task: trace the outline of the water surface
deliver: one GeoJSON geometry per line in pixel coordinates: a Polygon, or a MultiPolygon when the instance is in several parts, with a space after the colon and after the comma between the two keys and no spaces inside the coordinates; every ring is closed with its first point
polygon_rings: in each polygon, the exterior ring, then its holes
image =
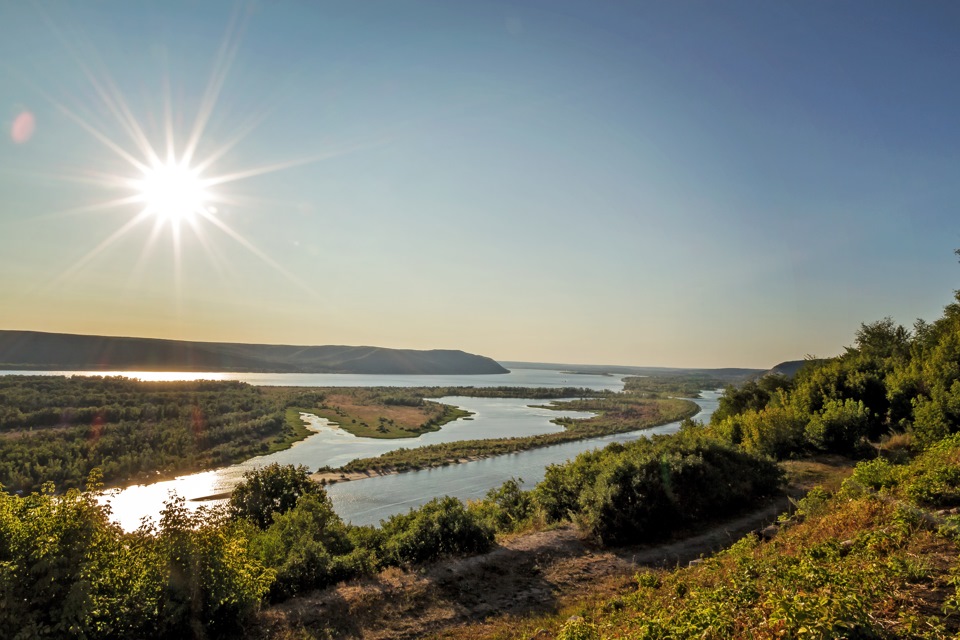
{"type": "Polygon", "coordinates": [[[527,369],[516,368],[505,374],[457,375],[404,375],[267,373],[183,372],[116,371],[0,371],[0,375],[40,375],[121,376],[149,381],[202,380],[239,380],[253,385],[274,386],[408,387],[437,386],[441,387],[458,386],[489,387],[505,386],[522,387],[586,387],[591,389],[620,391],[623,387],[622,376],[575,374],[555,370],[527,369]]]}
{"type": "MultiPolygon", "coordinates": [[[[171,493],[192,500],[230,490],[246,471],[273,462],[284,464],[304,464],[313,470],[321,466],[339,466],[355,458],[373,456],[397,448],[468,439],[490,438],[554,432],[560,428],[549,420],[560,416],[587,417],[589,413],[548,410],[529,406],[544,401],[507,398],[443,398],[441,400],[476,412],[472,420],[460,420],[447,424],[439,431],[409,439],[389,440],[358,438],[339,429],[329,427],[323,419],[311,420],[310,427],[318,433],[286,450],[221,469],[181,476],[173,480],[126,488],[110,499],[115,520],[128,529],[135,528],[143,517],[156,517],[171,493]]],[[[548,465],[570,459],[583,452],[615,442],[625,442],[655,434],[676,432],[679,421],[651,429],[566,443],[450,466],[335,484],[327,489],[338,515],[355,524],[374,524],[389,516],[423,504],[438,496],[449,495],[465,500],[478,498],[510,478],[522,478],[527,489],[541,480],[548,465]]],[[[696,419],[707,421],[718,403],[718,392],[703,392],[703,398],[696,401],[702,409],[696,419]]],[[[218,501],[187,502],[193,508],[218,501]]]]}
{"type": "MultiPolygon", "coordinates": [[[[586,451],[606,446],[614,442],[627,442],[657,434],[669,434],[679,430],[680,422],[675,422],[648,429],[571,442],[450,466],[335,484],[326,488],[336,510],[343,519],[359,525],[376,524],[382,519],[421,505],[438,496],[449,495],[465,500],[481,498],[491,489],[512,478],[523,479],[522,486],[528,489],[543,479],[548,465],[569,460],[586,451]]],[[[694,419],[707,422],[718,404],[719,391],[703,391],[701,399],[695,400],[702,409],[694,419]]]]}

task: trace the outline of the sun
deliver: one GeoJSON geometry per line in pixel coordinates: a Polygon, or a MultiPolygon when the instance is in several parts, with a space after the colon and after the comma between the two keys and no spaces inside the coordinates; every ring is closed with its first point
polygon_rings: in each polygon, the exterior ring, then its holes
{"type": "Polygon", "coordinates": [[[182,222],[192,223],[197,215],[204,212],[211,198],[205,187],[205,183],[197,169],[187,166],[185,162],[169,159],[165,162],[157,161],[142,171],[142,177],[132,183],[139,200],[143,203],[145,212],[156,217],[160,221],[175,224],[182,222]]]}
{"type": "Polygon", "coordinates": [[[63,281],[100,256],[112,245],[149,221],[154,222],[134,272],[138,271],[163,230],[169,232],[172,243],[174,281],[179,295],[182,252],[186,238],[194,238],[217,271],[223,270],[212,232],[220,232],[304,291],[314,296],[314,289],[260,249],[227,221],[230,212],[237,207],[270,205],[271,200],[246,197],[230,191],[230,184],[275,172],[327,160],[354,151],[384,143],[379,139],[334,147],[304,157],[225,172],[216,165],[255,128],[266,114],[251,113],[232,135],[215,146],[205,135],[239,46],[239,37],[249,16],[237,9],[230,19],[206,86],[200,95],[193,123],[180,130],[175,125],[186,120],[182,113],[183,107],[172,101],[169,78],[161,83],[164,91],[158,114],[142,120],[137,118],[126,97],[105,69],[98,73],[80,56],[75,56],[98,101],[96,111],[109,114],[108,122],[122,131],[124,135],[116,136],[86,118],[71,105],[49,98],[57,109],[97,140],[128,167],[120,171],[85,170],[76,175],[62,177],[102,186],[108,190],[125,192],[122,196],[69,209],[61,213],[82,213],[129,207],[132,216],[60,274],[56,280],[63,281]],[[154,123],[154,128],[147,128],[144,123],[154,123]]]}

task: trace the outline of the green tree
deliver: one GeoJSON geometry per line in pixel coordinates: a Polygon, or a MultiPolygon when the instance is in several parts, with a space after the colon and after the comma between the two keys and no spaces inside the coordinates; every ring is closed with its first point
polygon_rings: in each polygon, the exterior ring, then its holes
{"type": "Polygon", "coordinates": [[[275,570],[276,580],[271,588],[271,598],[277,600],[292,596],[307,590],[323,587],[358,574],[371,572],[377,560],[369,549],[356,549],[349,533],[349,529],[335,512],[326,492],[301,496],[295,508],[276,516],[268,529],[253,535],[252,548],[265,565],[275,570]]]}
{"type": "Polygon", "coordinates": [[[242,480],[233,490],[228,505],[229,514],[235,518],[243,518],[249,520],[262,529],[266,529],[273,521],[274,515],[282,514],[294,508],[302,495],[326,496],[321,486],[310,478],[309,470],[304,466],[282,465],[274,463],[245,473],[242,480]]]}

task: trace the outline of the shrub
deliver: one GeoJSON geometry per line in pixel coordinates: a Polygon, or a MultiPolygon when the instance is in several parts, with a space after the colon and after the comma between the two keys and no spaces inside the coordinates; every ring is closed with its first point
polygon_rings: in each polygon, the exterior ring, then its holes
{"type": "Polygon", "coordinates": [[[745,450],[756,455],[765,455],[780,459],[803,450],[806,445],[805,429],[807,425],[807,418],[802,414],[789,407],[770,407],[759,412],[748,412],[741,416],[742,445],[745,450]]]}
{"type": "Polygon", "coordinates": [[[674,436],[643,440],[579,457],[572,463],[551,468],[545,481],[536,487],[535,494],[547,512],[556,516],[562,505],[602,544],[618,545],[658,539],[670,534],[679,527],[716,517],[740,509],[754,499],[777,491],[783,474],[772,461],[754,456],[693,429],[674,436]]]}
{"type": "Polygon", "coordinates": [[[270,593],[272,600],[282,599],[310,589],[322,587],[355,575],[351,572],[357,569],[339,558],[353,551],[353,545],[348,535],[347,527],[333,510],[329,497],[323,495],[305,495],[300,498],[295,508],[281,514],[274,515],[274,521],[266,530],[253,536],[251,546],[265,565],[275,570],[276,578],[270,593]]]}
{"type": "Polygon", "coordinates": [[[861,439],[868,434],[870,423],[870,416],[862,401],[846,400],[830,400],[826,402],[821,412],[812,416],[805,429],[806,439],[815,447],[824,451],[844,453],[852,452],[861,439]]]}
{"type": "Polygon", "coordinates": [[[939,508],[945,507],[960,506],[960,434],[955,434],[944,439],[930,448],[912,465],[917,470],[906,484],[905,489],[908,496],[922,505],[939,508]]]}
{"type": "Polygon", "coordinates": [[[492,546],[494,537],[492,529],[484,525],[464,507],[463,503],[455,498],[446,496],[430,501],[417,510],[412,510],[408,513],[395,515],[381,523],[385,539],[385,556],[389,562],[399,564],[425,562],[446,554],[476,553],[486,551],[492,546]]]}
{"type": "Polygon", "coordinates": [[[856,482],[863,486],[877,490],[896,486],[899,482],[902,468],[897,466],[882,458],[858,463],[855,468],[853,473],[848,481],[856,482]]]}
{"type": "Polygon", "coordinates": [[[566,622],[560,630],[557,636],[557,640],[600,640],[601,636],[595,624],[586,621],[578,616],[574,616],[566,622]]]}
{"type": "Polygon", "coordinates": [[[274,515],[282,514],[294,508],[301,496],[307,495],[326,496],[324,489],[310,478],[308,469],[304,466],[282,465],[275,463],[245,473],[242,480],[234,489],[227,506],[232,517],[248,519],[262,529],[266,529],[273,521],[274,515]]]}
{"type": "Polygon", "coordinates": [[[509,479],[498,488],[490,489],[484,499],[471,504],[469,510],[488,526],[499,532],[508,532],[517,531],[531,519],[535,511],[535,506],[531,492],[522,490],[520,486],[523,480],[509,479]]]}

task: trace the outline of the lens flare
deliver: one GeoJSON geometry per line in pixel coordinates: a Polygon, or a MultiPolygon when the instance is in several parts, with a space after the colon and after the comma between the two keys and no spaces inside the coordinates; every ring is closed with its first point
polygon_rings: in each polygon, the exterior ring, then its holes
{"type": "Polygon", "coordinates": [[[19,144],[23,144],[30,140],[34,132],[36,123],[34,115],[29,111],[23,111],[14,119],[11,126],[10,135],[14,143],[19,144]]]}

